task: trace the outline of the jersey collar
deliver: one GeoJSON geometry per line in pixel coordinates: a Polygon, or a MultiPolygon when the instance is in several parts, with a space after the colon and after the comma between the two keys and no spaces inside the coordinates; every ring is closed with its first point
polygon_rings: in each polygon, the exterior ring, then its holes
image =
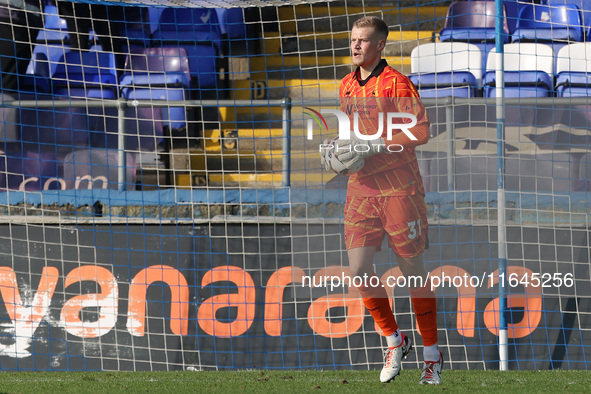
{"type": "Polygon", "coordinates": [[[364,86],[372,77],[377,77],[382,73],[386,66],[388,66],[387,62],[385,59],[381,59],[379,63],[378,64],[367,78],[363,80],[360,79],[360,67],[357,67],[354,74],[356,79],[359,83],[360,86],[364,86]]]}

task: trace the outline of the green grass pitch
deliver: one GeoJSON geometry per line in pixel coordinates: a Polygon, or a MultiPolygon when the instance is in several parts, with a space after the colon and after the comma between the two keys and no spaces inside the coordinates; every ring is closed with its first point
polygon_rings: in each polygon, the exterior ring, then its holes
{"type": "Polygon", "coordinates": [[[273,371],[251,370],[246,371],[119,372],[9,372],[0,374],[0,392],[9,393],[58,393],[123,393],[150,392],[154,393],[251,392],[283,393],[288,392],[349,392],[353,393],[402,392],[504,392],[591,392],[591,374],[587,371],[515,371],[443,370],[443,383],[438,386],[418,386],[420,370],[405,370],[391,383],[383,384],[378,381],[379,371],[273,371]]]}

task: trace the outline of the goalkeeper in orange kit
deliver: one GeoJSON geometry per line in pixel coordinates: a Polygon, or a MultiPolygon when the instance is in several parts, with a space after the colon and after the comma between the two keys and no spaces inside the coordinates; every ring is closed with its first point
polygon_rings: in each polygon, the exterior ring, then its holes
{"type": "MultiPolygon", "coordinates": [[[[388,28],[384,21],[376,17],[364,17],[354,22],[351,34],[352,63],[357,69],[342,79],[340,86],[341,109],[351,117],[353,128],[349,138],[334,141],[334,155],[348,168],[359,167],[359,162],[363,160],[363,168],[349,177],[344,217],[345,239],[351,275],[376,277],[373,266],[374,255],[380,248],[384,236],[388,237],[389,245],[397,256],[399,266],[404,276],[422,277],[421,287],[409,287],[413,307],[423,340],[424,365],[419,384],[440,384],[443,359],[437,343],[436,301],[423,263],[423,253],[428,244],[428,227],[423,185],[414,147],[427,142],[429,138],[429,121],[416,89],[409,79],[389,66],[382,56],[388,34],[388,28]],[[388,131],[387,122],[392,120],[386,112],[395,112],[408,127],[388,131]]],[[[412,340],[399,330],[384,287],[361,287],[359,289],[365,305],[386,338],[388,348],[385,352],[385,363],[380,375],[381,382],[389,382],[399,374],[402,360],[412,348],[412,340]]],[[[330,167],[323,150],[323,162],[326,168],[330,167]]]]}

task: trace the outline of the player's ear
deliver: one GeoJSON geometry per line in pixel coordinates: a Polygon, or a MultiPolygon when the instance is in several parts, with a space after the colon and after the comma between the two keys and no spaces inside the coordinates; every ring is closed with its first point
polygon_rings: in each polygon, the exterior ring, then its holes
{"type": "Polygon", "coordinates": [[[383,40],[379,40],[377,49],[381,52],[382,51],[385,49],[386,41],[387,40],[381,39],[383,40]]]}

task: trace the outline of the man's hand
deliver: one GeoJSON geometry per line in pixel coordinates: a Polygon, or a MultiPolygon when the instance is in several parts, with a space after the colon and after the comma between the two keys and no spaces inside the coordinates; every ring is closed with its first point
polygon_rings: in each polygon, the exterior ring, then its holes
{"type": "Polygon", "coordinates": [[[362,161],[366,158],[374,154],[387,151],[384,138],[381,138],[369,140],[361,140],[355,133],[351,133],[351,140],[342,140],[338,146],[338,150],[335,146],[336,157],[348,168],[352,168],[356,165],[358,161],[362,161]]]}

